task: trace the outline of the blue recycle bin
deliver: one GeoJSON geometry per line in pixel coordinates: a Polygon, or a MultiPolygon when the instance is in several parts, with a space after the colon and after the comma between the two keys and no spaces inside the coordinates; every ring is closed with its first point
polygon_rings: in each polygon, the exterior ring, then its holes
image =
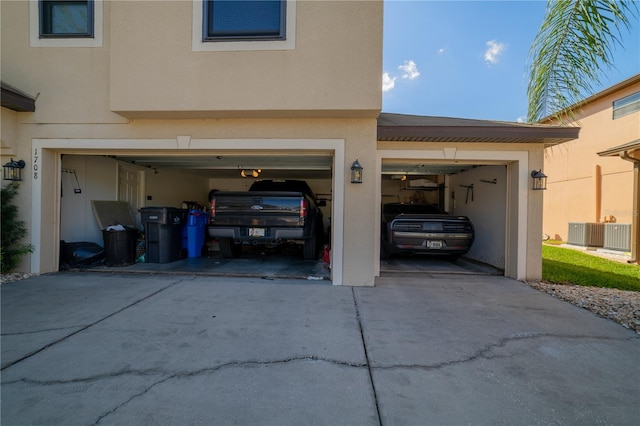
{"type": "Polygon", "coordinates": [[[189,258],[201,257],[202,253],[205,251],[206,243],[205,237],[206,233],[206,226],[209,218],[208,213],[197,210],[188,210],[187,223],[183,230],[183,248],[186,248],[189,258]]]}

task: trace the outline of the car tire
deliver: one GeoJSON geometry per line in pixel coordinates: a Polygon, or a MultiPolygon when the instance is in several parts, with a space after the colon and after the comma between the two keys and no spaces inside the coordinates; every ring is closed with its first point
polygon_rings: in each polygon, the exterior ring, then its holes
{"type": "Polygon", "coordinates": [[[380,250],[380,258],[383,259],[388,259],[391,257],[390,254],[386,248],[383,241],[382,243],[381,241],[380,250]]]}
{"type": "Polygon", "coordinates": [[[304,241],[303,250],[303,258],[306,260],[317,260],[317,238],[315,234],[314,236],[304,241]]]}
{"type": "Polygon", "coordinates": [[[220,252],[224,258],[236,258],[240,256],[242,251],[242,246],[239,244],[235,244],[232,239],[228,238],[220,238],[219,241],[220,252]]]}

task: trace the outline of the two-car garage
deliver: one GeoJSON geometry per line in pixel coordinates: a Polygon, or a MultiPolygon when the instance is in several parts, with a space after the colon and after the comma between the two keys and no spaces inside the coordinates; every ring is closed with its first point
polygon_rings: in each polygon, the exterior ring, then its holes
{"type": "Polygon", "coordinates": [[[133,212],[144,206],[182,206],[186,201],[206,210],[211,189],[242,191],[255,179],[299,179],[307,181],[318,197],[324,200],[325,228],[331,232],[332,267],[331,278],[334,284],[373,285],[366,275],[380,276],[380,221],[382,205],[388,202],[427,202],[439,205],[452,214],[469,216],[476,228],[476,241],[466,257],[501,270],[508,276],[521,279],[536,275],[540,267],[532,253],[539,252],[539,238],[534,230],[541,227],[541,193],[530,189],[530,171],[542,165],[542,148],[572,138],[574,130],[480,121],[382,114],[378,120],[377,148],[372,152],[363,141],[349,145],[348,138],[323,138],[211,139],[180,136],[173,139],[77,139],[33,139],[33,153],[40,161],[39,179],[33,179],[34,223],[41,217],[42,227],[33,233],[35,245],[42,248],[32,256],[32,269],[37,271],[56,270],[59,254],[54,247],[58,241],[101,241],[101,231],[95,222],[91,200],[123,200],[129,203],[133,212]],[[363,184],[351,184],[349,175],[351,162],[357,158],[364,168],[363,184]],[[56,212],[43,206],[60,206],[56,212]],[[353,279],[362,273],[365,279],[353,279]],[[359,230],[364,223],[368,231],[359,230]]]}

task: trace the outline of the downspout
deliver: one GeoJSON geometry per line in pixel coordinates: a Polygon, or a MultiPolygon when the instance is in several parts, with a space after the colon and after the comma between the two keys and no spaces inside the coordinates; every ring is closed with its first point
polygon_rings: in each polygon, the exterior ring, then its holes
{"type": "Polygon", "coordinates": [[[602,179],[601,168],[599,164],[596,164],[595,167],[595,223],[600,223],[602,199],[601,191],[602,185],[602,179]]]}
{"type": "Polygon", "coordinates": [[[637,159],[630,156],[626,150],[618,154],[621,159],[634,163],[634,170],[633,177],[634,181],[633,188],[632,222],[631,249],[631,258],[627,263],[634,263],[638,264],[638,257],[640,249],[640,230],[639,215],[640,209],[639,205],[640,199],[640,159],[637,159]]]}

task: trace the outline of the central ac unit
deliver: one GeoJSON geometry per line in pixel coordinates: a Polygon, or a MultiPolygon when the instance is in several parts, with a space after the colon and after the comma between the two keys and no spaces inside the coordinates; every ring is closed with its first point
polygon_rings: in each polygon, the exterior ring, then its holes
{"type": "Polygon", "coordinates": [[[604,248],[614,250],[627,251],[631,251],[631,224],[606,223],[605,225],[604,236],[604,248]]]}
{"type": "Polygon", "coordinates": [[[583,223],[569,222],[568,237],[567,243],[569,244],[590,247],[603,247],[604,243],[604,223],[583,223]]]}

